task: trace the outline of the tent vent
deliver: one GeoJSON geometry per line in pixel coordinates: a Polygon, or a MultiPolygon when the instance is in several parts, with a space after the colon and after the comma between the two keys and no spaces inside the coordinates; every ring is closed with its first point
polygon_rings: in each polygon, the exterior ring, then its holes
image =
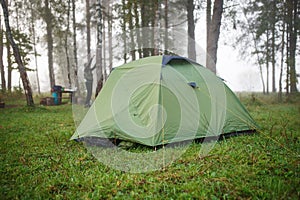
{"type": "Polygon", "coordinates": [[[197,84],[195,82],[191,82],[187,84],[189,85],[193,88],[198,88],[197,84]]]}

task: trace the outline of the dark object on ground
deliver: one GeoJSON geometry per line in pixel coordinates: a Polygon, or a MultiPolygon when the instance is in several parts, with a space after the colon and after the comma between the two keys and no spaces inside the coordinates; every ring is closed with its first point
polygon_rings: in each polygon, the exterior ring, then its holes
{"type": "Polygon", "coordinates": [[[0,102],[0,108],[5,108],[5,103],[4,102],[0,102]]]}
{"type": "Polygon", "coordinates": [[[40,101],[40,105],[49,106],[55,105],[54,104],[54,98],[50,97],[44,97],[46,98],[42,98],[40,101]]]}
{"type": "Polygon", "coordinates": [[[104,138],[94,137],[83,137],[85,138],[80,138],[75,140],[75,141],[80,142],[84,142],[87,146],[91,147],[92,146],[102,147],[111,148],[116,147],[116,144],[115,146],[114,141],[104,138]]]}

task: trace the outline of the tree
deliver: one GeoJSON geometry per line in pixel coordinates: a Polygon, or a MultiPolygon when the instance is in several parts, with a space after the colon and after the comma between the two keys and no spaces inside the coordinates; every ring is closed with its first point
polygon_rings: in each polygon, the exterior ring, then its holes
{"type": "Polygon", "coordinates": [[[160,2],[157,0],[153,1],[154,4],[153,7],[153,40],[154,43],[152,47],[153,47],[153,54],[151,55],[155,56],[159,55],[160,51],[160,42],[159,38],[160,36],[159,29],[160,11],[160,2]]]}
{"type": "Polygon", "coordinates": [[[70,33],[70,16],[71,4],[71,0],[68,0],[67,13],[67,26],[65,31],[64,46],[66,58],[67,64],[67,75],[69,87],[71,87],[72,86],[71,75],[70,58],[69,53],[69,44],[68,40],[70,33]]]}
{"type": "Polygon", "coordinates": [[[272,92],[276,92],[276,83],[275,79],[276,79],[275,75],[276,69],[276,52],[278,48],[276,42],[278,38],[278,29],[277,25],[279,20],[277,15],[279,13],[277,9],[278,1],[276,0],[269,1],[267,0],[258,0],[254,2],[252,8],[249,7],[250,15],[252,11],[256,13],[256,21],[252,23],[254,23],[255,32],[256,36],[255,40],[257,40],[260,45],[259,47],[264,58],[263,62],[265,63],[267,76],[266,79],[266,93],[268,94],[270,91],[270,79],[271,77],[272,88],[272,92]],[[270,68],[273,71],[270,74],[270,68]]]}
{"type": "Polygon", "coordinates": [[[102,24],[102,53],[101,51],[102,55],[102,67],[103,81],[103,85],[107,79],[107,73],[106,66],[107,68],[106,59],[106,52],[107,48],[106,35],[106,23],[105,23],[107,20],[106,16],[107,12],[107,5],[104,5],[108,2],[104,2],[103,4],[104,8],[103,6],[102,24]]]}
{"type": "Polygon", "coordinates": [[[211,20],[211,2],[212,4],[211,0],[207,0],[206,15],[206,41],[210,40],[209,39],[209,35],[211,20]]]}
{"type": "MultiPolygon", "coordinates": [[[[28,56],[32,54],[32,48],[30,39],[28,35],[19,31],[18,29],[12,29],[11,27],[11,34],[13,35],[15,43],[18,45],[19,53],[22,61],[25,68],[25,70],[32,71],[34,70],[27,68],[26,67],[30,61],[30,57],[28,56]]],[[[10,47],[12,46],[10,42],[8,33],[6,30],[3,34],[3,36],[5,32],[5,44],[7,52],[7,57],[6,55],[7,61],[7,89],[10,93],[11,92],[12,86],[12,71],[19,68],[15,65],[18,65],[17,60],[16,61],[13,51],[14,50],[10,47]]]]}
{"type": "Polygon", "coordinates": [[[38,55],[36,45],[36,38],[35,21],[35,16],[34,18],[35,14],[34,13],[32,4],[30,3],[31,19],[31,28],[32,38],[34,50],[35,63],[36,77],[37,84],[38,90],[38,94],[41,94],[40,85],[38,70],[37,57],[38,55]]]}
{"type": "Polygon", "coordinates": [[[2,28],[1,19],[1,14],[0,16],[0,65],[1,81],[1,87],[2,91],[6,92],[6,84],[5,73],[3,61],[3,39],[4,35],[3,34],[4,32],[2,28]]]}
{"type": "Polygon", "coordinates": [[[86,0],[86,33],[87,39],[86,37],[87,47],[87,63],[90,60],[91,56],[91,22],[90,5],[90,0],[86,0]]]}
{"type": "Polygon", "coordinates": [[[193,60],[196,60],[196,53],[195,36],[195,27],[194,10],[194,0],[187,0],[187,10],[188,28],[188,57],[193,60]]]}
{"type": "Polygon", "coordinates": [[[102,8],[101,0],[97,0],[96,8],[97,22],[97,37],[96,62],[97,83],[97,84],[95,97],[96,96],[97,97],[99,92],[101,91],[103,84],[103,75],[102,70],[103,72],[102,65],[102,34],[103,29],[102,12],[101,8],[102,8]]]}
{"type": "Polygon", "coordinates": [[[164,29],[165,34],[164,37],[164,50],[165,48],[164,54],[168,54],[169,42],[168,44],[169,38],[168,28],[169,24],[169,5],[168,0],[164,0],[164,8],[165,6],[164,13],[164,22],[165,20],[164,29]]]}
{"type": "Polygon", "coordinates": [[[140,1],[141,17],[141,27],[143,28],[142,31],[142,43],[143,57],[147,57],[150,56],[149,45],[149,29],[146,27],[149,27],[150,23],[150,15],[149,17],[150,11],[150,2],[148,1],[140,1]]]}
{"type": "MultiPolygon", "coordinates": [[[[207,40],[207,57],[206,62],[207,68],[211,70],[214,73],[216,73],[217,53],[219,36],[220,34],[220,29],[222,16],[223,10],[223,0],[215,0],[214,4],[213,13],[212,17],[206,15],[210,18],[207,19],[207,27],[209,28],[207,40]]],[[[209,14],[209,11],[207,11],[207,14],[209,14]]],[[[206,8],[209,9],[209,8],[210,7],[206,8]]]]}
{"type": "Polygon", "coordinates": [[[263,92],[269,93],[269,78],[272,78],[272,92],[276,92],[276,68],[279,64],[280,69],[279,76],[279,99],[281,102],[282,96],[283,75],[287,76],[285,80],[286,85],[285,87],[286,93],[298,92],[296,87],[297,81],[295,67],[295,61],[297,46],[296,48],[297,38],[299,31],[299,17],[297,14],[299,11],[298,1],[287,0],[283,1],[273,0],[272,1],[266,0],[254,0],[252,1],[245,1],[242,9],[245,17],[246,23],[238,19],[238,23],[242,31],[242,35],[238,38],[237,43],[243,44],[242,47],[241,52],[249,51],[253,54],[257,56],[257,64],[259,64],[263,87],[263,92]],[[262,66],[264,66],[266,70],[266,83],[263,82],[262,70],[263,72],[262,66]],[[284,63],[286,63],[286,67],[284,69],[284,63]],[[254,46],[249,44],[253,42],[254,46]],[[249,37],[252,40],[249,42],[249,37]],[[275,61],[280,60],[280,63],[275,61]],[[265,89],[265,85],[266,84],[266,91],[265,89]]]}
{"type": "Polygon", "coordinates": [[[47,37],[47,41],[48,59],[48,65],[49,73],[50,87],[52,88],[55,84],[55,77],[53,63],[53,19],[54,17],[51,11],[51,7],[49,1],[50,0],[44,0],[44,7],[43,11],[42,16],[46,24],[47,37]]]}
{"type": "Polygon", "coordinates": [[[297,91],[297,87],[296,66],[296,61],[295,56],[296,58],[297,38],[297,34],[299,30],[299,8],[298,3],[300,2],[293,0],[286,0],[287,10],[287,26],[288,24],[287,33],[287,40],[289,44],[288,44],[287,48],[288,54],[287,61],[289,70],[290,84],[290,92],[292,93],[296,93],[297,91]]]}
{"type": "Polygon", "coordinates": [[[108,11],[108,35],[109,43],[108,41],[109,57],[109,72],[113,71],[112,70],[113,62],[113,47],[112,43],[113,39],[113,31],[112,33],[113,27],[113,18],[112,11],[111,2],[112,1],[108,0],[108,9],[107,7],[108,11]]]}
{"type": "Polygon", "coordinates": [[[73,66],[75,87],[77,88],[77,93],[80,94],[79,82],[78,77],[78,67],[77,50],[77,38],[76,27],[77,29],[76,22],[76,7],[75,0],[72,0],[72,17],[73,35],[73,46],[74,62],[73,66]]]}
{"type": "Polygon", "coordinates": [[[34,103],[32,95],[32,90],[30,84],[25,67],[24,67],[20,54],[17,44],[14,41],[10,27],[9,21],[9,17],[8,10],[5,0],[1,0],[1,4],[3,11],[5,21],[6,29],[10,43],[12,46],[15,58],[18,64],[18,67],[22,81],[25,93],[27,104],[29,106],[34,106],[34,103]]]}
{"type": "MultiPolygon", "coordinates": [[[[129,9],[128,18],[129,27],[130,41],[130,51],[132,59],[132,60],[136,60],[136,56],[135,45],[134,30],[132,29],[134,29],[133,20],[133,16],[132,12],[133,8],[133,3],[130,1],[128,1],[128,11],[129,9]]],[[[126,22],[125,20],[124,23],[126,22]]],[[[126,35],[125,32],[124,34],[126,35]]],[[[124,1],[123,3],[125,3],[124,1]]]]}
{"type": "Polygon", "coordinates": [[[267,87],[266,93],[269,94],[269,67],[270,57],[269,53],[270,55],[269,51],[270,53],[269,48],[270,50],[269,45],[269,40],[270,38],[269,29],[267,29],[266,34],[266,40],[265,44],[266,48],[266,53],[265,57],[266,56],[265,60],[266,64],[267,77],[266,80],[266,89],[267,87]]]}
{"type": "Polygon", "coordinates": [[[13,70],[11,57],[12,57],[11,49],[11,45],[9,40],[7,38],[8,38],[8,34],[6,30],[5,36],[6,36],[6,41],[7,57],[7,89],[10,93],[11,92],[12,86],[12,70],[13,70]]]}
{"type": "MultiPolygon", "coordinates": [[[[244,13],[247,23],[247,27],[250,33],[252,40],[254,44],[254,54],[256,54],[256,61],[259,66],[260,75],[262,83],[263,90],[263,94],[267,93],[266,92],[264,79],[263,74],[263,72],[262,59],[259,53],[260,52],[258,48],[258,42],[257,42],[254,30],[254,28],[253,24],[250,23],[249,20],[246,15],[245,11],[244,9],[244,13]]],[[[246,45],[245,43],[244,45],[246,45]]]]}
{"type": "Polygon", "coordinates": [[[127,28],[126,24],[127,24],[126,6],[126,1],[124,0],[122,0],[122,26],[121,24],[122,30],[122,38],[124,46],[124,47],[123,57],[124,63],[127,63],[127,36],[126,32],[127,28]]]}
{"type": "Polygon", "coordinates": [[[139,58],[142,58],[142,48],[141,50],[142,46],[141,37],[141,32],[140,27],[141,29],[140,20],[139,7],[138,3],[139,5],[139,0],[134,0],[133,4],[134,16],[134,20],[136,33],[137,45],[139,58]]]}
{"type": "Polygon", "coordinates": [[[271,19],[270,18],[271,38],[271,54],[272,72],[272,92],[276,92],[276,78],[275,74],[276,64],[276,48],[277,50],[276,39],[277,35],[276,34],[276,25],[277,19],[276,15],[277,11],[276,2],[275,0],[272,2],[271,3],[271,8],[273,9],[270,9],[271,11],[270,15],[271,19]]]}
{"type": "Polygon", "coordinates": [[[279,84],[279,91],[278,96],[279,102],[282,102],[282,82],[283,72],[284,58],[285,42],[286,25],[285,18],[285,9],[284,7],[281,13],[283,17],[284,20],[282,20],[282,29],[281,46],[281,56],[280,67],[279,84]]]}

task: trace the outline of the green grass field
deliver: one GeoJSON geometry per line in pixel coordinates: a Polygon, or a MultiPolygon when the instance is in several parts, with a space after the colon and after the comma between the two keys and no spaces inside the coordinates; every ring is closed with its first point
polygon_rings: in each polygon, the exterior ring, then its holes
{"type": "MultiPolygon", "coordinates": [[[[199,157],[199,152],[202,144],[193,143],[183,155],[163,170],[145,173],[132,174],[112,169],[98,161],[86,149],[83,144],[69,140],[75,129],[72,113],[72,106],[68,104],[60,106],[28,108],[23,106],[12,106],[26,103],[21,99],[4,99],[8,108],[0,109],[0,199],[140,199],[300,199],[300,101],[295,100],[291,103],[275,103],[270,96],[266,97],[259,95],[246,97],[240,94],[238,95],[262,129],[256,134],[234,137],[217,142],[212,151],[205,157],[199,157]]],[[[140,152],[147,150],[138,146],[140,152]]]]}

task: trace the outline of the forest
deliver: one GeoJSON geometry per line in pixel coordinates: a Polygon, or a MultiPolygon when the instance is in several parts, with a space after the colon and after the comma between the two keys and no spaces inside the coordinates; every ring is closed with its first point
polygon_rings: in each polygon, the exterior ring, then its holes
{"type": "MultiPolygon", "coordinates": [[[[299,62],[300,2],[295,0],[95,0],[0,0],[0,199],[299,199],[300,173],[300,123],[299,62]],[[253,67],[256,84],[261,86],[259,91],[232,91],[220,72],[226,71],[230,74],[248,67],[253,67]],[[231,67],[222,63],[220,53],[223,47],[231,47],[225,49],[228,62],[240,59],[249,66],[237,65],[231,67]],[[163,60],[173,57],[176,62],[163,60]],[[57,96],[63,92],[71,96],[57,96]]],[[[244,75],[237,84],[251,85],[248,75],[244,75]]]]}
{"type": "MultiPolygon", "coordinates": [[[[80,90],[84,90],[82,74],[83,63],[89,61],[91,57],[95,55],[97,85],[106,80],[112,68],[124,63],[149,56],[166,54],[184,56],[196,61],[217,73],[216,67],[218,44],[221,33],[230,30],[234,35],[229,44],[238,50],[242,58],[252,57],[250,60],[259,70],[263,93],[277,92],[282,100],[282,93],[291,94],[296,93],[299,74],[297,74],[297,56],[299,56],[299,46],[297,42],[299,38],[299,2],[292,0],[218,0],[214,1],[190,0],[181,1],[173,0],[157,0],[153,1],[127,0],[112,1],[90,0],[82,1],[70,0],[66,1],[56,0],[46,0],[42,1],[30,0],[2,1],[0,47],[1,91],[12,91],[12,71],[19,71],[22,83],[25,94],[30,96],[33,92],[41,94],[41,82],[50,88],[58,83],[80,90]],[[206,29],[206,44],[196,44],[197,34],[196,25],[201,18],[205,18],[205,23],[200,25],[206,29]],[[41,80],[39,72],[47,67],[48,78],[41,80]],[[37,62],[43,52],[47,52],[46,60],[42,65],[37,62]],[[15,48],[17,46],[19,58],[16,57],[15,48]],[[8,19],[10,28],[5,23],[8,19]],[[29,79],[27,73],[31,74],[29,79]]],[[[32,105],[31,99],[27,104],[32,105]]]]}

